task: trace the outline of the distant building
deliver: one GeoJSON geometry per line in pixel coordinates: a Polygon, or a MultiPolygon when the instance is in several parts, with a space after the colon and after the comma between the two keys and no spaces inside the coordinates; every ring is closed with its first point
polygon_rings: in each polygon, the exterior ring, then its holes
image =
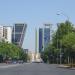
{"type": "Polygon", "coordinates": [[[50,42],[50,24],[44,24],[44,34],[42,35],[44,35],[43,39],[45,40],[43,40],[44,44],[44,48],[46,48],[50,42]]]}
{"type": "Polygon", "coordinates": [[[16,23],[13,27],[12,38],[12,42],[20,46],[21,48],[24,40],[25,31],[26,33],[27,24],[21,23],[16,23]]]}
{"type": "Polygon", "coordinates": [[[43,28],[39,28],[39,52],[42,52],[43,46],[43,28]]]}
{"type": "Polygon", "coordinates": [[[35,53],[30,51],[28,51],[28,58],[29,62],[33,62],[35,59],[35,53]]]}
{"type": "Polygon", "coordinates": [[[28,55],[28,49],[23,49],[25,54],[26,52],[28,55]]]}
{"type": "Polygon", "coordinates": [[[3,36],[3,26],[0,26],[0,38],[4,37],[3,36]]]}
{"type": "Polygon", "coordinates": [[[13,43],[20,46],[21,48],[24,40],[25,31],[26,33],[27,24],[21,23],[17,23],[13,26],[8,26],[4,25],[0,26],[0,41],[4,40],[10,43],[13,43]]]}
{"type": "Polygon", "coordinates": [[[12,26],[0,26],[0,40],[4,39],[4,40],[9,42],[10,44],[12,41],[12,26]]]}
{"type": "Polygon", "coordinates": [[[3,37],[10,43],[12,43],[12,26],[3,26],[3,37]]]}
{"type": "Polygon", "coordinates": [[[45,51],[44,50],[48,45],[50,42],[50,24],[44,24],[44,27],[43,28],[39,28],[39,52],[45,51]]]}

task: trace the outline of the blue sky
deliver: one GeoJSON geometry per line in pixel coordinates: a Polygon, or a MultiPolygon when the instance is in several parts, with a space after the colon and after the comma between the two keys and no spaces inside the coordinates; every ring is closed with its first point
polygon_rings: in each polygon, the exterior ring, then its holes
{"type": "Polygon", "coordinates": [[[0,24],[12,25],[13,24],[17,22],[17,23],[19,22],[23,22],[28,24],[28,25],[24,41],[23,46],[23,48],[27,48],[33,51],[35,48],[35,28],[38,28],[43,26],[43,24],[48,22],[49,23],[53,24],[54,29],[56,27],[56,23],[64,21],[68,18],[63,15],[58,16],[56,15],[58,12],[59,11],[67,15],[68,15],[70,21],[74,24],[75,24],[75,0],[0,0],[0,24]]]}

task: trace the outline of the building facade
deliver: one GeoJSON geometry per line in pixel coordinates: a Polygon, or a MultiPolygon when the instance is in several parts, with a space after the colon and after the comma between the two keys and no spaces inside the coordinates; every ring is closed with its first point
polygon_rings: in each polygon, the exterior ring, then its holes
{"type": "Polygon", "coordinates": [[[21,48],[23,43],[25,32],[26,32],[27,24],[21,23],[17,23],[13,26],[12,37],[12,42],[20,46],[21,48]]]}
{"type": "Polygon", "coordinates": [[[12,26],[3,26],[3,36],[6,40],[7,41],[10,43],[12,43],[12,26]]]}
{"type": "Polygon", "coordinates": [[[2,40],[2,39],[9,42],[10,44],[12,41],[12,26],[0,26],[0,40],[2,40]]]}
{"type": "Polygon", "coordinates": [[[0,26],[0,38],[4,37],[3,36],[3,26],[0,26]]]}
{"type": "Polygon", "coordinates": [[[43,28],[39,28],[39,52],[42,52],[43,46],[43,28]]]}
{"type": "Polygon", "coordinates": [[[15,44],[20,46],[21,48],[24,40],[25,31],[26,33],[27,24],[21,23],[17,23],[13,26],[9,26],[3,25],[0,26],[0,41],[4,40],[10,43],[15,43],[15,44]]]}
{"type": "Polygon", "coordinates": [[[46,48],[50,42],[50,24],[44,24],[44,37],[43,38],[44,48],[46,48]]]}
{"type": "Polygon", "coordinates": [[[39,28],[39,52],[45,51],[44,50],[48,45],[50,42],[50,24],[44,24],[44,27],[43,28],[39,28]]]}

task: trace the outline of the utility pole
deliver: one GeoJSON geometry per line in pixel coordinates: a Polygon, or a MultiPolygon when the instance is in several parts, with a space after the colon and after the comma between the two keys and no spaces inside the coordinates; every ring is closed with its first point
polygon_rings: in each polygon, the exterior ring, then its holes
{"type": "MultiPolygon", "coordinates": [[[[68,22],[69,22],[69,17],[65,14],[62,12],[57,14],[58,15],[62,15],[66,17],[68,22]]],[[[61,48],[60,50],[60,64],[61,62],[61,48]]],[[[68,54],[68,56],[68,63],[69,65],[69,61],[70,59],[68,54]]],[[[69,25],[68,23],[68,27],[69,29],[69,25]]],[[[68,28],[68,32],[69,34],[69,30],[68,28]]],[[[62,44],[62,40],[61,43],[62,44]]],[[[62,47],[62,45],[60,46],[62,47]]]]}
{"type": "MultiPolygon", "coordinates": [[[[59,33],[60,31],[61,30],[57,31],[57,49],[59,48],[60,50],[60,65],[62,62],[62,54],[61,56],[62,50],[61,52],[62,48],[62,41],[59,41],[58,42],[58,37],[61,33],[59,35],[58,31],[59,33]],[[60,42],[59,46],[58,44],[60,42]]],[[[59,24],[57,24],[57,28],[59,29],[59,24]]],[[[58,55],[57,54],[57,56],[58,56],[58,55]]],[[[58,62],[58,61],[57,60],[57,62],[58,62]]]]}

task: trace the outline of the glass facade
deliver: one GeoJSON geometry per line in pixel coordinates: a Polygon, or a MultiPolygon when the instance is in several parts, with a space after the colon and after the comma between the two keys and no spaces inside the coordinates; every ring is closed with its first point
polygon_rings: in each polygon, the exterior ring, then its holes
{"type": "Polygon", "coordinates": [[[50,41],[50,28],[44,28],[44,47],[45,49],[48,45],[50,41]]]}
{"type": "Polygon", "coordinates": [[[39,28],[39,52],[45,51],[44,50],[48,45],[50,42],[50,24],[44,24],[44,28],[39,28]]]}
{"type": "Polygon", "coordinates": [[[23,40],[24,40],[24,36],[27,25],[25,24],[15,24],[15,26],[13,28],[12,41],[14,43],[20,45],[18,46],[22,46],[23,40]]]}
{"type": "Polygon", "coordinates": [[[19,42],[22,34],[15,34],[15,42],[19,42]]]}
{"type": "Polygon", "coordinates": [[[43,29],[41,28],[39,28],[39,52],[42,52],[43,46],[43,29]]]}
{"type": "Polygon", "coordinates": [[[18,33],[22,33],[24,25],[25,24],[15,24],[15,32],[18,33]]]}

